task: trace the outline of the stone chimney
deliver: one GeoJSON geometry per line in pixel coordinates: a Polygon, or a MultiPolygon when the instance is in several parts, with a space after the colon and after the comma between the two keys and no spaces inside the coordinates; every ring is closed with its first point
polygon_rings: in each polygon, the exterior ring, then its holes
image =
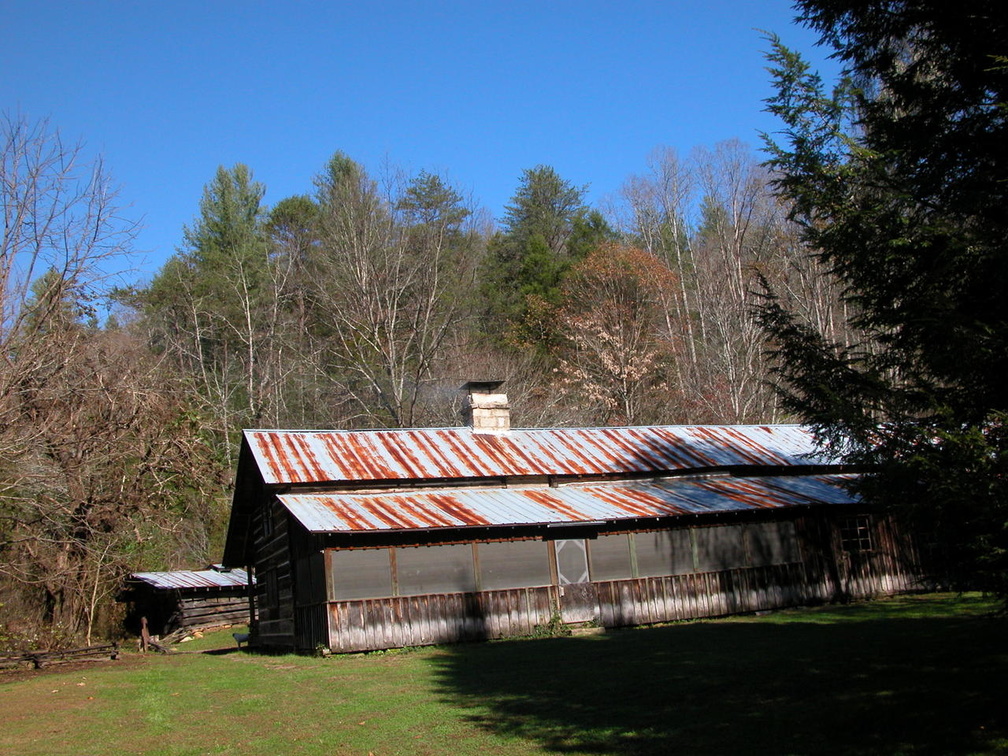
{"type": "Polygon", "coordinates": [[[463,417],[466,424],[478,433],[507,433],[510,428],[510,415],[507,395],[497,391],[504,381],[470,381],[459,389],[467,393],[462,408],[463,417]]]}

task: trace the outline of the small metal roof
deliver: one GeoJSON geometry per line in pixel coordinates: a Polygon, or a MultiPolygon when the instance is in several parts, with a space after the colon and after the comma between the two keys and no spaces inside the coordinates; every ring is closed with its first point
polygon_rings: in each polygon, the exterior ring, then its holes
{"type": "Polygon", "coordinates": [[[507,433],[478,433],[469,428],[319,431],[247,430],[243,434],[265,484],[345,483],[367,481],[491,478],[496,477],[633,474],[747,466],[795,466],[828,464],[832,461],[818,456],[811,430],[797,425],[754,426],[669,426],[567,429],[514,429],[507,433]]]}
{"type": "Polygon", "coordinates": [[[443,488],[407,493],[348,493],[282,494],[278,499],[308,531],[318,533],[348,533],[498,526],[522,526],[590,523],[724,512],[734,512],[820,504],[849,504],[857,500],[842,487],[850,475],[824,475],[741,477],[721,476],[668,478],[587,484],[573,484],[556,487],[532,486],[509,488],[443,488]]]}
{"type": "Polygon", "coordinates": [[[236,568],[230,570],[209,568],[204,570],[184,570],[157,572],[139,572],[131,575],[131,579],[148,584],[157,589],[211,589],[245,587],[248,583],[248,577],[245,570],[236,568]]]}

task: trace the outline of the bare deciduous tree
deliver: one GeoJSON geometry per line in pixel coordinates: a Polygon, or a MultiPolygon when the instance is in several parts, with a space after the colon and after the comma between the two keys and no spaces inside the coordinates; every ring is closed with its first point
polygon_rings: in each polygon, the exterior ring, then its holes
{"type": "Polygon", "coordinates": [[[679,329],[683,344],[674,368],[681,403],[677,419],[695,422],[767,422],[779,418],[778,402],[769,388],[764,336],[754,314],[764,282],[829,330],[840,327],[839,298],[819,266],[798,248],[794,228],[769,186],[770,176],[745,144],[734,140],[696,151],[684,162],[670,150],[659,151],[650,159],[647,173],[633,177],[624,185],[621,229],[626,237],[665,261],[679,282],[669,312],[669,329],[679,329]]]}
{"type": "Polygon", "coordinates": [[[93,307],[111,269],[121,268],[132,239],[133,225],[119,218],[114,193],[99,163],[85,163],[80,145],[68,146],[45,124],[9,117],[0,122],[0,198],[5,216],[0,261],[0,600],[5,625],[13,614],[24,625],[68,636],[91,634],[129,554],[138,561],[148,547],[164,547],[163,536],[183,519],[195,519],[206,500],[192,489],[195,481],[216,482],[201,466],[206,455],[179,395],[173,394],[158,365],[127,334],[97,328],[93,307]]]}
{"type": "Polygon", "coordinates": [[[72,292],[77,301],[86,306],[95,300],[101,284],[132,242],[134,226],[120,217],[115,201],[115,192],[99,161],[86,162],[81,144],[67,144],[46,121],[32,122],[24,116],[0,116],[0,194],[4,216],[3,234],[0,240],[0,456],[11,456],[11,452],[31,441],[20,432],[13,432],[17,387],[35,371],[50,369],[66,356],[37,349],[48,314],[39,308],[60,306],[64,293],[72,292]]]}
{"type": "Polygon", "coordinates": [[[697,157],[699,183],[703,198],[700,223],[694,247],[697,287],[698,319],[704,350],[704,369],[700,374],[707,388],[699,394],[707,401],[713,399],[717,403],[704,409],[719,421],[744,422],[772,419],[775,411],[774,398],[766,384],[763,333],[755,319],[758,273],[767,269],[776,251],[773,247],[775,226],[780,222],[777,205],[769,189],[767,172],[755,160],[748,147],[737,141],[718,144],[713,151],[699,151],[697,157]]]}
{"type": "Polygon", "coordinates": [[[662,421],[676,389],[672,370],[675,348],[667,326],[670,300],[676,296],[677,279],[664,263],[648,252],[618,245],[602,245],[573,267],[562,287],[563,303],[554,313],[558,384],[571,401],[591,410],[595,422],[614,424],[636,424],[662,421]]]}
{"type": "Polygon", "coordinates": [[[329,337],[330,372],[356,401],[365,423],[406,427],[413,426],[424,419],[423,397],[434,376],[441,347],[472,309],[471,296],[478,238],[464,227],[471,211],[462,204],[462,198],[436,176],[422,174],[392,196],[385,196],[359,165],[342,155],[336,155],[318,181],[321,235],[316,297],[320,330],[329,337]]]}

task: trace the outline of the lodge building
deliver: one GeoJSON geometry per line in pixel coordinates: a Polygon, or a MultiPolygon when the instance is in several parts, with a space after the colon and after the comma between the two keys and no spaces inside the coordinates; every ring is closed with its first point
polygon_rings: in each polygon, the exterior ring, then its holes
{"type": "Polygon", "coordinates": [[[619,627],[730,614],[913,590],[919,571],[913,548],[889,517],[871,511],[844,487],[855,473],[818,453],[810,430],[796,425],[511,429],[507,398],[496,382],[467,383],[463,428],[338,431],[246,430],[243,437],[223,563],[249,570],[252,644],[275,649],[346,652],[526,635],[549,623],[619,627]]]}

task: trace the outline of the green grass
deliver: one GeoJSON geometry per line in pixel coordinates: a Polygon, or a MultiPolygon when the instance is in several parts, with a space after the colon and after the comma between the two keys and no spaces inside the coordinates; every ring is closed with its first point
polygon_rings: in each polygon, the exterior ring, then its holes
{"type": "MultiPolygon", "coordinates": [[[[0,753],[37,754],[545,754],[669,753],[838,754],[991,754],[1008,752],[1008,712],[1001,683],[1008,668],[1004,619],[990,616],[995,604],[975,596],[928,595],[875,602],[577,637],[474,644],[377,654],[321,658],[240,653],[153,655],[18,678],[0,676],[0,753]]],[[[233,649],[232,629],[221,639],[200,639],[210,648],[233,649]]]]}
{"type": "Polygon", "coordinates": [[[178,651],[193,652],[201,652],[237,649],[237,644],[234,638],[233,633],[248,633],[248,625],[235,625],[230,627],[211,630],[197,633],[185,640],[175,644],[174,649],[178,651]]]}

